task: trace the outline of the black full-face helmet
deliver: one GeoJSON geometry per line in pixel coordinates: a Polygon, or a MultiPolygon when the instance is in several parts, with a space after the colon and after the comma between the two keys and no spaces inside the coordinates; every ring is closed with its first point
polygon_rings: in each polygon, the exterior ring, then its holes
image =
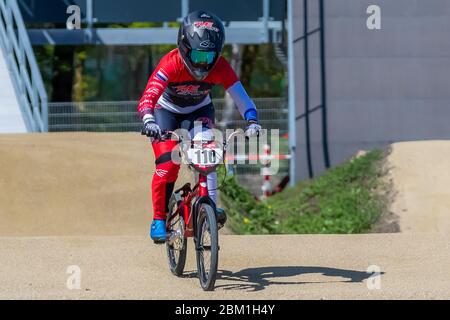
{"type": "Polygon", "coordinates": [[[179,30],[178,39],[178,46],[180,54],[187,68],[193,77],[200,81],[205,79],[214,67],[218,60],[222,52],[225,42],[225,30],[222,21],[218,17],[211,13],[204,11],[195,11],[184,18],[179,30]]]}

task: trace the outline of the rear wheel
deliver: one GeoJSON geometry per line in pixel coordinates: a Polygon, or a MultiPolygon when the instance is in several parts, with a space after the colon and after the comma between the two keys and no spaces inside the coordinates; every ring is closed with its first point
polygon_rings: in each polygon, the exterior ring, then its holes
{"type": "Polygon", "coordinates": [[[218,242],[218,231],[215,210],[208,204],[202,204],[199,208],[196,232],[196,251],[198,275],[201,286],[205,291],[213,291],[217,275],[218,261],[218,253],[219,249],[218,242]]]}
{"type": "Polygon", "coordinates": [[[187,250],[187,240],[184,236],[185,228],[185,223],[184,219],[182,215],[178,214],[178,207],[181,201],[177,201],[176,197],[177,196],[173,195],[169,203],[169,213],[167,219],[167,230],[169,237],[166,243],[167,253],[168,257],[169,267],[172,273],[177,276],[181,276],[183,273],[185,267],[187,250]],[[173,215],[177,216],[170,220],[173,215]]]}

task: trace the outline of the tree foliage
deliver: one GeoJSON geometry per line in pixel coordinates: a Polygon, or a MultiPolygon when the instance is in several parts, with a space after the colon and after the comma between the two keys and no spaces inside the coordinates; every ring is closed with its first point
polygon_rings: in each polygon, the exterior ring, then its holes
{"type": "MultiPolygon", "coordinates": [[[[164,55],[176,47],[172,45],[154,45],[150,46],[45,46],[35,47],[36,54],[51,101],[103,101],[138,100],[147,83],[149,76],[164,55]]],[[[274,53],[272,45],[249,45],[243,47],[243,60],[241,66],[241,80],[251,96],[256,97],[279,97],[285,95],[285,68],[278,60],[274,53]]],[[[218,86],[213,92],[214,97],[224,97],[224,90],[218,86]]],[[[226,46],[224,53],[225,58],[231,58],[231,46],[226,46]]],[[[136,27],[148,27],[148,24],[136,24],[136,27]]]]}

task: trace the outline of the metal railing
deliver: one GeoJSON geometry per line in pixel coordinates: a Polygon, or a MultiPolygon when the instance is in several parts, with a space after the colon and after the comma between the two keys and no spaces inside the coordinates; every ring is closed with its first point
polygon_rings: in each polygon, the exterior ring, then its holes
{"type": "Polygon", "coordinates": [[[11,75],[12,73],[13,82],[24,118],[28,130],[34,132],[48,132],[48,102],[45,87],[42,78],[25,26],[23,19],[16,0],[0,0],[0,40],[11,75]]]}
{"type": "MultiPolygon", "coordinates": [[[[121,102],[79,102],[57,103],[49,103],[49,131],[55,132],[70,131],[118,132],[139,131],[142,127],[142,123],[137,112],[138,101],[123,101],[121,102]]],[[[261,123],[265,129],[279,129],[281,134],[287,133],[288,117],[287,101],[282,98],[259,98],[254,100],[258,110],[261,123]]],[[[225,99],[215,99],[214,103],[216,111],[216,119],[218,126],[222,128],[231,127],[242,127],[246,125],[236,109],[231,121],[224,122],[222,116],[225,105],[225,99]]]]}

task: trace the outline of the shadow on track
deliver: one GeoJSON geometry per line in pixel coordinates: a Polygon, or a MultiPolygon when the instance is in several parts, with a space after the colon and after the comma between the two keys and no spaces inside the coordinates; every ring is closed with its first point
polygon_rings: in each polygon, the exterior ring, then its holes
{"type": "Polygon", "coordinates": [[[271,285],[297,285],[319,283],[347,282],[352,283],[360,283],[376,274],[368,273],[364,271],[358,271],[332,268],[320,267],[279,266],[276,267],[247,268],[235,273],[225,270],[219,270],[218,275],[218,280],[222,280],[235,283],[223,284],[218,284],[215,289],[235,290],[260,291],[271,285]],[[346,279],[340,280],[320,281],[316,282],[298,281],[283,281],[271,280],[278,278],[286,278],[303,275],[305,274],[321,274],[330,277],[341,277],[346,279]]]}

